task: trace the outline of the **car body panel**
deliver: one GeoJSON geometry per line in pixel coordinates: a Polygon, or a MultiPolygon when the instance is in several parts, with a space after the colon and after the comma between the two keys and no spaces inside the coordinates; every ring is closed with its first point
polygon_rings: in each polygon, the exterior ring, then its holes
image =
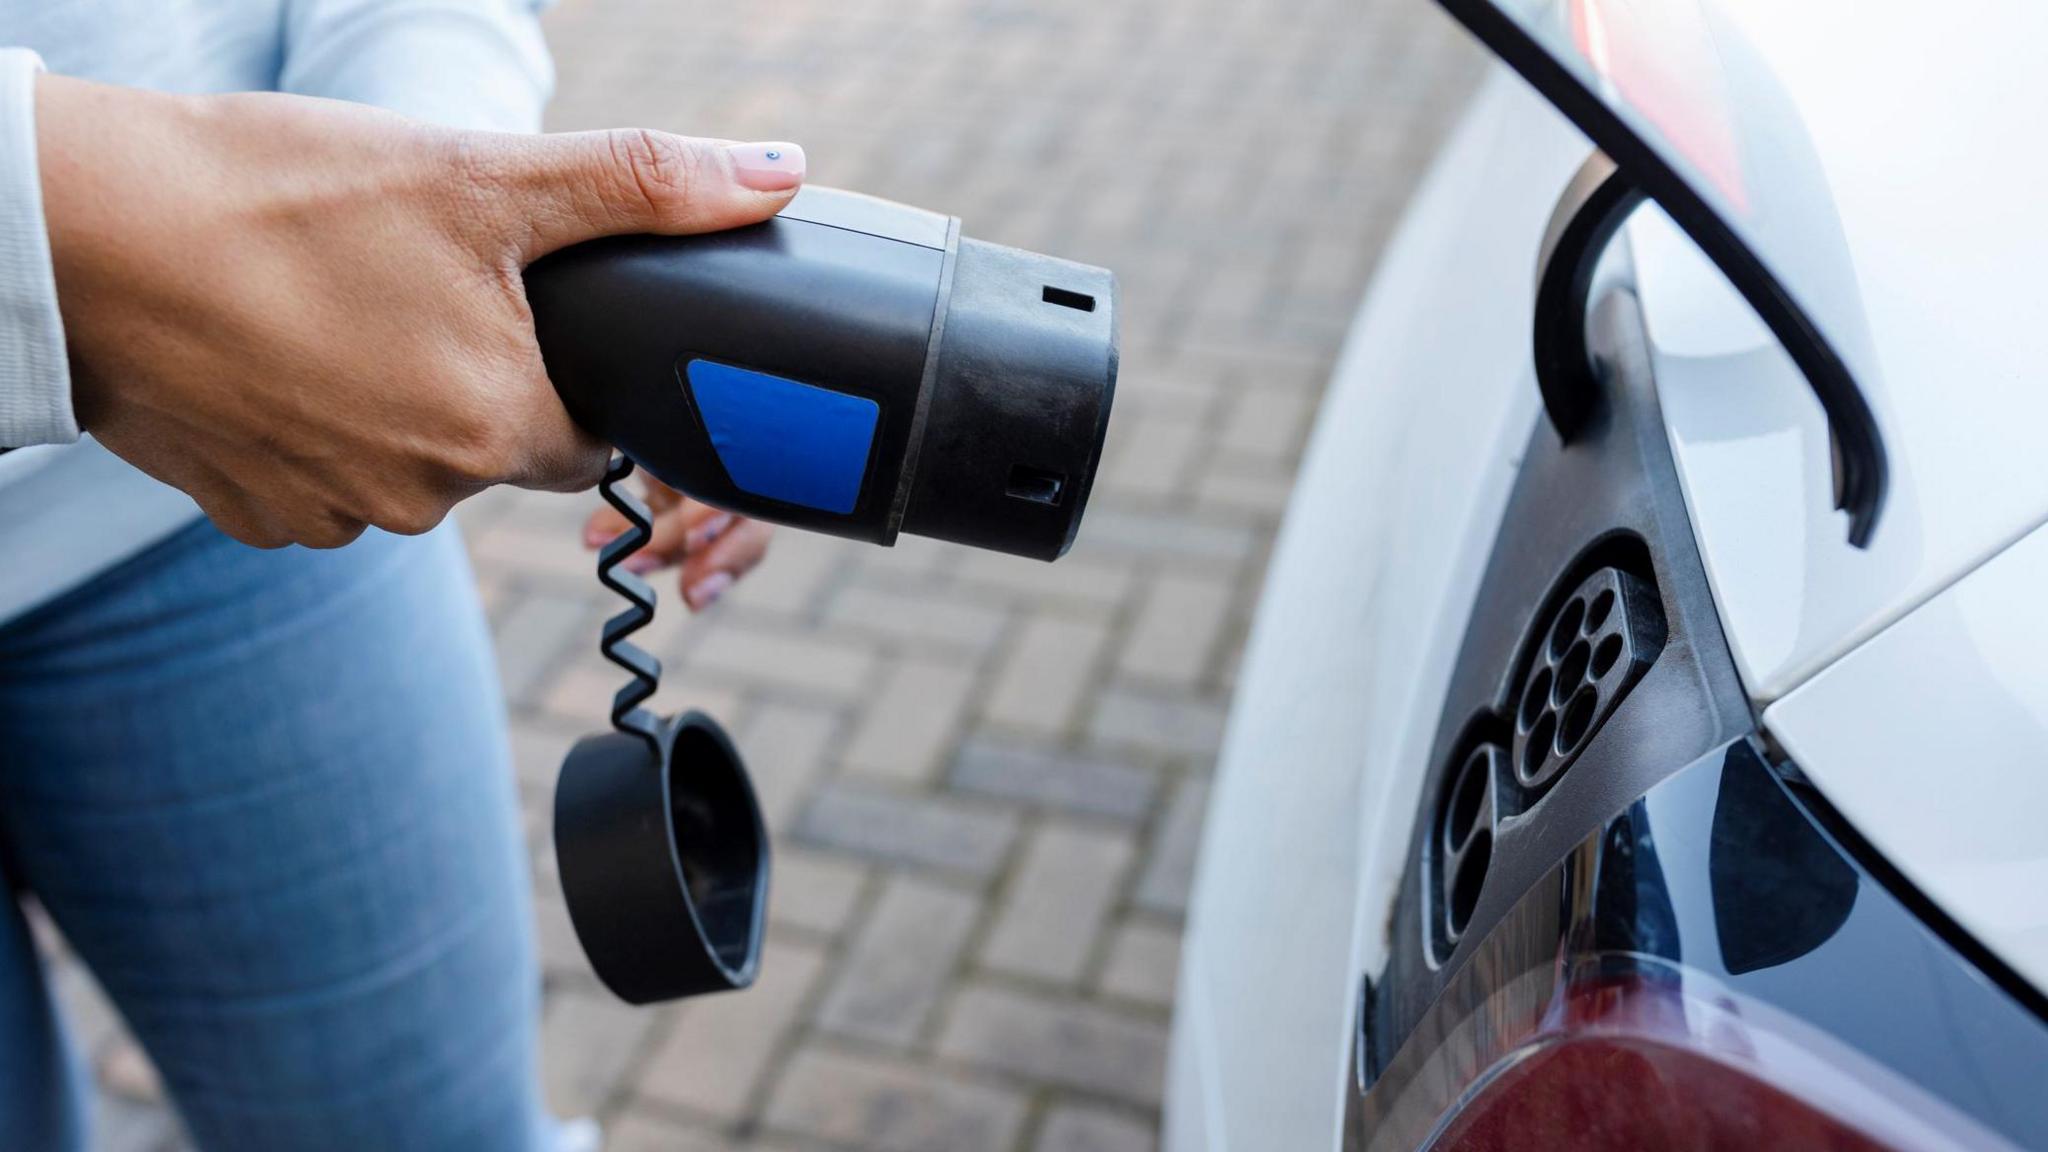
{"type": "MultiPolygon", "coordinates": [[[[2048,582],[2048,455],[2032,445],[2048,416],[2048,394],[2031,381],[2048,348],[2029,276],[2048,260],[2048,228],[2035,205],[2048,168],[2026,129],[2048,106],[2048,74],[2028,59],[2040,37],[2005,32],[2048,11],[1979,4],[1938,15],[1732,0],[1726,6],[1780,75],[1825,153],[1880,369],[1863,382],[1891,453],[1891,497],[1867,551],[1850,546],[1833,498],[1828,427],[1797,367],[1725,278],[1655,206],[1638,212],[1615,247],[1638,299],[1677,480],[1735,670],[1764,724],[1853,831],[2037,989],[2048,988],[2048,929],[2037,894],[2048,877],[2047,783],[2026,752],[2046,746],[2048,617],[2027,594],[2048,582]],[[1918,44],[1936,21],[1945,40],[1937,53],[1918,44]]],[[[1338,1147],[1361,976],[1380,972],[1450,675],[1539,406],[1529,351],[1534,262],[1550,207],[1591,145],[1518,78],[1496,69],[1439,160],[1382,263],[1329,389],[1268,576],[1217,773],[1189,919],[1169,1074],[1165,1144],[1170,1150],[1338,1147]]]]}
{"type": "MultiPolygon", "coordinates": [[[[2037,444],[2048,417],[2048,391],[2037,384],[2048,343],[2034,280],[2048,260],[2048,218],[2040,209],[2048,158],[2028,141],[2048,105],[2048,75],[2034,59],[2048,31],[2048,8],[1978,2],[1940,12],[1940,50],[1929,50],[1926,10],[1861,6],[1846,0],[1788,6],[1763,0],[1702,0],[1735,28],[1801,118],[1854,266],[1854,293],[1870,355],[1856,364],[1888,445],[1892,494],[1868,548],[1849,545],[1832,502],[1830,431],[1797,366],[1725,277],[1657,205],[1638,211],[1625,229],[1656,382],[1690,518],[1738,672],[1753,702],[1762,709],[1855,656],[2048,522],[2048,455],[2037,444]]],[[[1968,904],[1967,927],[1998,935],[1997,949],[2038,987],[2048,987],[2041,912],[2017,913],[1993,877],[2048,858],[2048,821],[2006,821],[1994,859],[1957,864],[1954,850],[1970,836],[1948,822],[1977,799],[2041,794],[2041,775],[2009,700],[2048,700],[2048,663],[2037,661],[1976,680],[2004,686],[1973,706],[2001,711],[1974,736],[1965,793],[1920,802],[1930,783],[1905,772],[1832,766],[1813,775],[1822,792],[1908,875],[1942,878],[1936,900],[1992,901],[2000,912],[1968,904]],[[1984,874],[1984,888],[1956,876],[1984,874]],[[1989,730],[2020,744],[1990,743],[1989,730]]],[[[1862,704],[1845,697],[1831,715],[1849,743],[1856,725],[1891,730],[1883,693],[1862,704]]],[[[1920,674],[1932,677],[1969,663],[1967,644],[1951,641],[1920,674]]],[[[2043,614],[2012,604],[2017,629],[2039,628],[2043,614]]],[[[1809,719],[1808,743],[1825,728],[1809,719]]],[[[1775,173],[1751,170],[1752,185],[1775,173]]],[[[1896,690],[1915,690],[1902,672],[1896,690]]]]}
{"type": "Polygon", "coordinates": [[[1890,498],[1867,551],[1846,544],[1842,516],[1832,510],[1827,428],[1793,364],[1719,274],[1658,210],[1640,211],[1628,227],[1659,383],[1700,541],[1744,680],[1758,702],[1774,700],[2048,518],[2048,454],[2036,449],[2037,430],[2048,422],[2048,390],[2037,387],[2038,365],[2048,361],[2048,324],[2040,323],[2036,277],[2048,260],[2048,222],[2039,205],[2048,181],[2048,154],[2030,143],[2048,106],[2048,73],[2037,65],[2038,45],[2048,38],[2048,7],[1983,0],[1940,10],[1859,5],[1847,0],[1788,5],[1767,0],[1712,0],[1767,68],[1803,121],[1855,269],[1853,289],[1870,355],[1858,378],[1883,430],[1891,468],[1890,498]]]}
{"type": "Polygon", "coordinates": [[[1173,1149],[1335,1148],[1359,959],[1352,948],[1354,923],[1372,965],[1383,925],[1359,910],[1388,908],[1403,865],[1408,829],[1456,645],[1538,405],[1528,352],[1534,254],[1551,202],[1587,149],[1583,138],[1514,77],[1498,72],[1483,86],[1389,248],[1328,390],[1277,548],[1243,667],[1205,829],[1176,1012],[1165,1142],[1173,1149]]]}
{"type": "Polygon", "coordinates": [[[2048,589],[2048,528],[2034,532],[1766,710],[1765,727],[1849,823],[1924,894],[2036,989],[2048,989],[2048,816],[2048,681],[2043,658],[2048,651],[2048,613],[2042,610],[2043,589],[2048,589]]]}

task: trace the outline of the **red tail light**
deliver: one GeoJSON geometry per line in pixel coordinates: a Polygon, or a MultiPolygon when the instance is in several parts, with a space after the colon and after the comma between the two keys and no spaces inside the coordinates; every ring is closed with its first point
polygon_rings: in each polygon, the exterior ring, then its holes
{"type": "Polygon", "coordinates": [[[1630,975],[1570,987],[1562,996],[1560,1018],[1502,1057],[1470,1087],[1429,1147],[1440,1152],[1521,1152],[1570,1149],[1576,1152],[1718,1152],[1902,1152],[1907,1149],[2004,1146],[1940,1110],[1930,1104],[1907,1086],[1891,1085],[1896,1097],[1858,1080],[1873,1070],[1852,1070],[1799,1047],[1728,1004],[1703,1003],[1666,984],[1630,975]]]}
{"type": "Polygon", "coordinates": [[[1635,977],[1578,987],[1565,996],[1565,1027],[1537,1037],[1496,1064],[1454,1113],[1434,1147],[1443,1152],[1518,1152],[1535,1148],[1572,1148],[1581,1152],[1634,1152],[1651,1148],[1673,1152],[1707,1152],[1731,1147],[1753,1152],[1894,1152],[1902,1147],[1877,1140],[1762,1077],[1742,1059],[1756,1055],[1746,1026],[1721,1020],[1713,1037],[1694,1035],[1682,997],[1635,977]],[[1701,1039],[1716,1039],[1749,1052],[1713,1052],[1701,1039]]]}

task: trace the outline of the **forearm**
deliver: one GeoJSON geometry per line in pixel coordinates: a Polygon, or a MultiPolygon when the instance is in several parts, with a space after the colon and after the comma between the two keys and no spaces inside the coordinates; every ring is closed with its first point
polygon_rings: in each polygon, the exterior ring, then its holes
{"type": "Polygon", "coordinates": [[[537,0],[293,0],[287,11],[284,66],[278,84],[282,91],[372,104],[445,126],[520,132],[538,131],[542,110],[552,89],[553,73],[536,15],[537,0]]]}
{"type": "Polygon", "coordinates": [[[41,64],[31,52],[0,48],[0,449],[77,440],[79,431],[72,405],[71,382],[46,226],[35,127],[35,78],[41,64]]]}

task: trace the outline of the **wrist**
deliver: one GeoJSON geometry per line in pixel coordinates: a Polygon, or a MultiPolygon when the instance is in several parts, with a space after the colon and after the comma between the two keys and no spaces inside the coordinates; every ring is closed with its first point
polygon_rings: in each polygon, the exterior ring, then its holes
{"type": "Polygon", "coordinates": [[[72,406],[79,429],[91,432],[104,418],[121,373],[97,371],[102,344],[121,330],[146,331],[150,320],[148,288],[164,261],[152,248],[152,234],[191,226],[190,205],[176,204],[169,187],[177,178],[158,158],[191,147],[173,112],[186,99],[43,73],[35,81],[36,146],[44,220],[56,302],[66,340],[72,406]]]}

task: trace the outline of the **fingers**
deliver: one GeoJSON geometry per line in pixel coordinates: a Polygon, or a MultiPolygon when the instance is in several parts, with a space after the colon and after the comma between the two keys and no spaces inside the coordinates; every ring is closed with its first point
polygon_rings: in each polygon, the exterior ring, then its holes
{"type": "Polygon", "coordinates": [[[507,235],[522,235],[522,264],[556,249],[600,236],[635,233],[685,234],[726,229],[767,219],[787,203],[804,180],[805,156],[800,146],[787,143],[727,143],[645,130],[625,129],[528,137],[476,135],[465,139],[470,169],[502,196],[507,235]]]}
{"type": "MultiPolygon", "coordinates": [[[[623,515],[608,504],[599,507],[590,514],[584,527],[583,542],[587,549],[599,548],[629,528],[629,523],[623,515]]],[[[643,546],[639,554],[676,551],[688,533],[686,528],[671,525],[669,511],[675,506],[657,507],[653,500],[648,500],[654,523],[649,544],[643,546]]],[[[693,525],[710,518],[716,511],[694,501],[689,501],[677,512],[677,516],[687,516],[693,525]]],[[[672,560],[680,557],[667,557],[672,560]]]]}
{"type": "MultiPolygon", "coordinates": [[[[682,562],[691,552],[704,548],[726,530],[736,519],[735,515],[693,500],[679,499],[678,503],[654,515],[649,541],[625,562],[629,570],[642,574],[682,562]]],[[[605,506],[593,513],[585,524],[584,545],[592,549],[600,547],[629,528],[626,519],[612,507],[605,506]]]]}
{"type": "MultiPolygon", "coordinates": [[[[606,503],[597,508],[587,520],[584,531],[584,543],[587,548],[596,549],[628,529],[629,525],[623,515],[606,503]]],[[[701,510],[708,509],[705,505],[690,500],[674,489],[649,477],[643,484],[644,503],[658,517],[679,505],[701,510]]],[[[700,522],[710,514],[706,511],[692,512],[693,522],[700,522]]]]}
{"type": "MultiPolygon", "coordinates": [[[[626,567],[639,574],[681,564],[680,586],[686,603],[695,611],[708,607],[739,579],[761,562],[772,538],[772,527],[680,496],[674,508],[655,516],[649,543],[627,560],[626,567]]],[[[593,512],[584,526],[584,543],[587,548],[599,548],[629,527],[624,517],[608,505],[593,512]]]]}
{"type": "Polygon", "coordinates": [[[711,606],[740,578],[757,566],[764,557],[772,536],[772,527],[762,522],[740,519],[706,548],[693,551],[684,562],[680,583],[684,599],[693,611],[701,611],[711,606]]]}
{"type": "Polygon", "coordinates": [[[684,561],[688,556],[712,543],[736,521],[732,514],[692,500],[655,517],[650,542],[628,563],[637,571],[643,572],[684,561]]]}
{"type": "Polygon", "coordinates": [[[628,529],[629,525],[623,515],[609,505],[602,505],[587,518],[584,528],[583,541],[587,549],[597,549],[628,529]]]}

